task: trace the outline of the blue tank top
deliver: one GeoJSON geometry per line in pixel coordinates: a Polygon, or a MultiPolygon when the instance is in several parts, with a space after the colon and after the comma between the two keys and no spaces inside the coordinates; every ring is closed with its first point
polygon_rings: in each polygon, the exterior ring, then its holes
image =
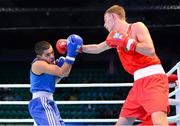
{"type": "MultiPolygon", "coordinates": [[[[52,93],[54,93],[55,89],[56,78],[57,76],[44,73],[40,75],[38,75],[34,73],[30,70],[30,82],[31,86],[30,88],[30,92],[33,93],[40,91],[44,91],[52,93]]],[[[31,63],[33,63],[38,60],[42,60],[37,58],[31,63]]]]}

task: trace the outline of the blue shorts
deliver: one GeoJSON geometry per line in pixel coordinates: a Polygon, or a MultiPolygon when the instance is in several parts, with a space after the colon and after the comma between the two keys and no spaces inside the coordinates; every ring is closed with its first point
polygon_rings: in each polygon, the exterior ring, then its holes
{"type": "Polygon", "coordinates": [[[60,113],[56,104],[53,100],[51,100],[46,97],[37,97],[39,98],[32,99],[29,104],[28,107],[30,114],[34,120],[35,122],[38,126],[42,125],[59,126],[63,126],[65,125],[63,120],[62,119],[60,115],[60,113]]]}

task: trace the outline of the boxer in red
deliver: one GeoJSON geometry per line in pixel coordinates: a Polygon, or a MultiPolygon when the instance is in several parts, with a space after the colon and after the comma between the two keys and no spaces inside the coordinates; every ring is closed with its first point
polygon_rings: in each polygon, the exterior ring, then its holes
{"type": "MultiPolygon", "coordinates": [[[[105,41],[98,44],[91,44],[82,46],[82,52],[87,53],[93,54],[97,54],[109,49],[114,48],[116,49],[120,60],[125,70],[130,74],[134,75],[134,83],[132,88],[129,93],[121,110],[118,121],[117,120],[116,126],[130,125],[134,123],[135,119],[139,119],[143,121],[149,120],[151,117],[153,125],[164,126],[168,125],[167,117],[168,107],[169,106],[168,99],[169,90],[168,83],[168,79],[161,64],[160,60],[156,54],[152,39],[148,29],[143,22],[128,23],[126,20],[125,11],[123,7],[118,5],[114,5],[107,9],[104,15],[104,27],[109,31],[109,35],[107,37],[105,41]]],[[[62,50],[65,50],[62,45],[62,50]]]]}

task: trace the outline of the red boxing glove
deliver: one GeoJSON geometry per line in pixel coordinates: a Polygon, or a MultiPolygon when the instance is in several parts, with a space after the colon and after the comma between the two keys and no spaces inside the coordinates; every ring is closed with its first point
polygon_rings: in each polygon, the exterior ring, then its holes
{"type": "Polygon", "coordinates": [[[178,80],[178,78],[176,74],[172,74],[168,76],[168,81],[171,82],[176,82],[174,81],[178,80]]]}
{"type": "Polygon", "coordinates": [[[56,43],[56,47],[57,51],[61,54],[65,54],[67,50],[67,40],[65,39],[59,39],[56,43]]]}
{"type": "Polygon", "coordinates": [[[134,52],[136,48],[137,43],[136,40],[132,39],[129,38],[128,35],[119,33],[120,32],[111,31],[108,36],[106,40],[106,44],[113,48],[119,47],[123,47],[125,50],[126,51],[132,51],[134,52]]]}

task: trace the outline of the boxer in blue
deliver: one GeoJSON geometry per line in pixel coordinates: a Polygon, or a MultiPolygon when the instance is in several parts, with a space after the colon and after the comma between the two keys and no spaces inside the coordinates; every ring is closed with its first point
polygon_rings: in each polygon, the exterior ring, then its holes
{"type": "Polygon", "coordinates": [[[67,77],[69,74],[76,57],[78,54],[83,43],[83,39],[80,36],[72,34],[74,35],[70,35],[67,39],[67,53],[66,57],[61,57],[55,61],[55,58],[53,49],[50,43],[45,41],[41,41],[36,43],[34,49],[37,56],[34,60],[31,65],[30,76],[30,85],[31,83],[30,91],[32,94],[32,99],[29,103],[28,107],[31,117],[33,118],[36,125],[40,126],[44,125],[49,126],[64,126],[64,123],[60,115],[60,113],[56,104],[53,99],[53,94],[55,91],[55,84],[59,81],[60,81],[62,77],[67,77]]]}

